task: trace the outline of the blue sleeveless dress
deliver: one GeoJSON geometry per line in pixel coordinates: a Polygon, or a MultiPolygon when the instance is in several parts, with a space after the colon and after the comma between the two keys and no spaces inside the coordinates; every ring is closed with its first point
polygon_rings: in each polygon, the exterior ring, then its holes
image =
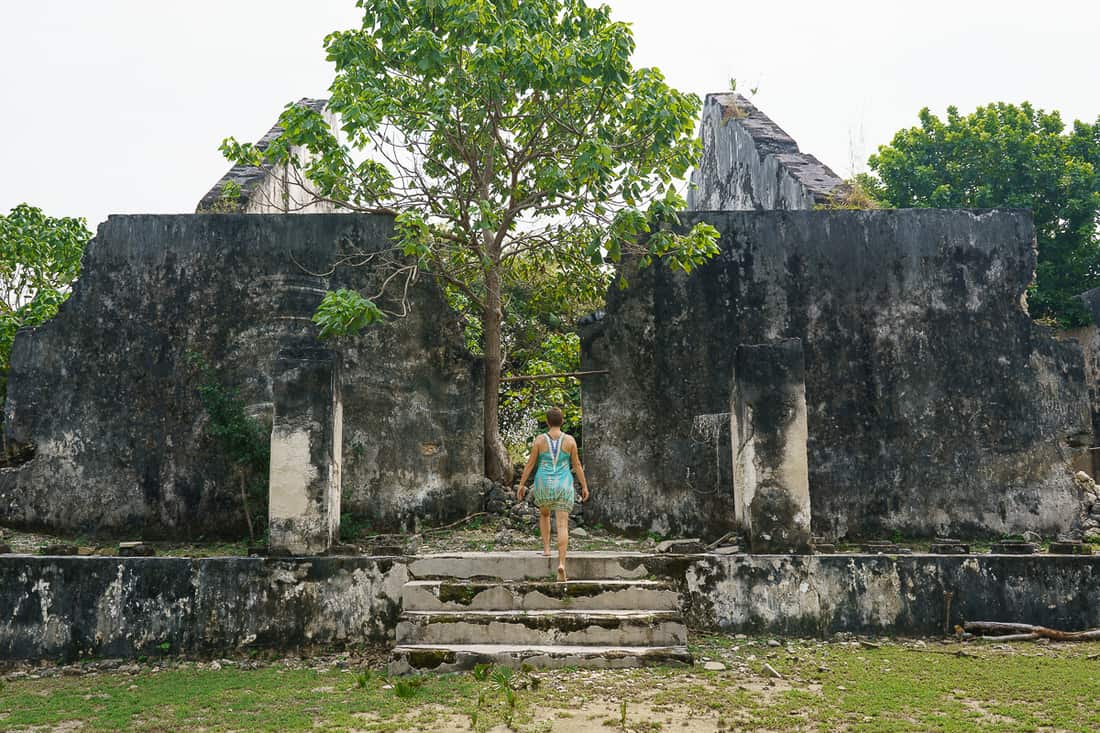
{"type": "Polygon", "coordinates": [[[562,450],[563,434],[555,441],[550,439],[548,434],[543,435],[550,449],[541,452],[538,457],[537,469],[532,494],[532,501],[540,508],[548,508],[552,511],[564,511],[569,512],[573,509],[575,497],[573,476],[571,470],[571,454],[562,450]]]}

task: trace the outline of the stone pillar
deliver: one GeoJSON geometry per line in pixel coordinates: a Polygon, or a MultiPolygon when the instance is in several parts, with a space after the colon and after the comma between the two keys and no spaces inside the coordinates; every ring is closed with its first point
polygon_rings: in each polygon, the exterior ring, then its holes
{"type": "Polygon", "coordinates": [[[271,447],[269,510],[270,551],[277,554],[314,555],[325,553],[338,539],[341,507],[342,411],[340,390],[339,357],[335,352],[312,345],[282,348],[277,358],[273,375],[274,408],[271,447]]]}
{"type": "Polygon", "coordinates": [[[761,345],[742,345],[737,348],[732,393],[731,427],[735,440],[734,492],[736,516],[748,534],[751,553],[809,553],[811,538],[811,513],[808,478],[807,439],[808,433],[803,349],[799,338],[761,345]]]}

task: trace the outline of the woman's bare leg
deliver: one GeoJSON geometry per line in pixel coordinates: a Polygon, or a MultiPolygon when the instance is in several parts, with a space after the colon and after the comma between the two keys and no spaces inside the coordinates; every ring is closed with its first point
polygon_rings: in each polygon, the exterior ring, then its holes
{"type": "Polygon", "coordinates": [[[551,557],[550,540],[550,524],[551,520],[549,508],[540,508],[540,517],[539,521],[540,533],[543,545],[543,554],[547,557],[551,557]]]}
{"type": "Polygon", "coordinates": [[[556,518],[557,532],[558,562],[557,577],[559,581],[567,581],[565,569],[569,535],[569,512],[563,511],[556,511],[556,518]]]}

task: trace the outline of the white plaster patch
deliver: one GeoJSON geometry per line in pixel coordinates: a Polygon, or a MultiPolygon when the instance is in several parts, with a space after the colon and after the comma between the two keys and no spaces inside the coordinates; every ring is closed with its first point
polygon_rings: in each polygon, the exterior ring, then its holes
{"type": "Polygon", "coordinates": [[[308,491],[310,484],[316,479],[316,469],[312,464],[310,456],[310,435],[308,431],[298,431],[286,432],[277,430],[272,432],[271,445],[271,463],[269,505],[269,516],[274,519],[296,519],[308,514],[308,491]]]}

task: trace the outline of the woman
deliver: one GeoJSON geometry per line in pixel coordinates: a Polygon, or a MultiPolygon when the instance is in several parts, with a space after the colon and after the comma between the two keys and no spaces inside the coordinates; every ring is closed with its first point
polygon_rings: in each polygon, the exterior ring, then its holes
{"type": "Polygon", "coordinates": [[[558,555],[557,579],[561,582],[567,581],[565,566],[568,538],[568,528],[569,516],[574,504],[573,471],[580,481],[582,490],[581,500],[586,503],[590,497],[584,472],[579,460],[575,438],[562,432],[563,412],[555,407],[549,410],[546,416],[548,432],[535,439],[517,491],[517,498],[521,503],[524,499],[527,481],[537,464],[538,469],[531,497],[540,510],[540,531],[546,557],[550,557],[550,511],[556,512],[558,555]]]}

